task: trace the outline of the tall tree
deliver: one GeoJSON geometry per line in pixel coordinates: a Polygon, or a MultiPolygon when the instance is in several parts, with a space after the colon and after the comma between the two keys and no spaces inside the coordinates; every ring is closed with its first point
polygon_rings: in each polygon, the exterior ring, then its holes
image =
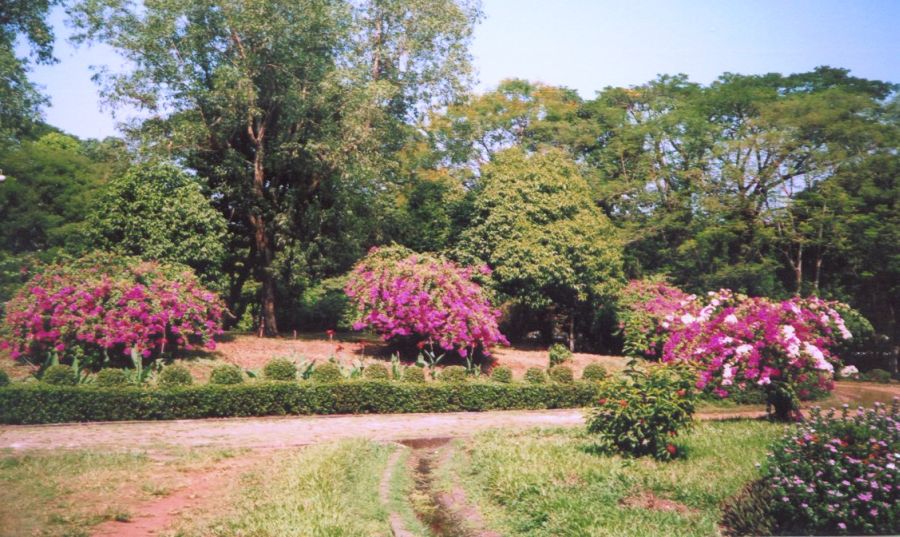
{"type": "Polygon", "coordinates": [[[152,117],[135,126],[133,133],[158,150],[169,152],[210,181],[216,203],[226,216],[247,257],[235,264],[250,268],[260,285],[258,334],[277,334],[276,303],[278,283],[274,265],[283,245],[310,238],[297,235],[295,227],[311,206],[318,206],[321,189],[343,181],[368,179],[391,174],[389,155],[402,145],[406,122],[422,107],[449,100],[467,81],[469,71],[467,46],[479,7],[462,0],[374,0],[366,3],[343,0],[159,0],[138,6],[124,0],[82,0],[72,11],[82,39],[107,42],[129,60],[134,69],[106,77],[105,93],[113,103],[132,103],[148,111],[152,117]]]}
{"type": "Polygon", "coordinates": [[[16,137],[29,129],[39,117],[40,106],[45,103],[45,99],[28,79],[28,71],[32,62],[46,64],[50,64],[56,61],[53,55],[54,36],[51,28],[45,20],[52,6],[59,4],[59,0],[4,0],[0,5],[0,137],[16,137]],[[29,46],[29,55],[25,57],[16,56],[15,44],[20,38],[29,46]]]}

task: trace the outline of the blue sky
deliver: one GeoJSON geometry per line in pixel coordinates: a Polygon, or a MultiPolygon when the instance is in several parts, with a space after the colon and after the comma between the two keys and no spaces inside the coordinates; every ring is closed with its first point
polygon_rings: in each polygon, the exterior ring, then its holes
{"type": "MultiPolygon", "coordinates": [[[[518,77],[572,88],[588,99],[603,87],[637,85],[652,79],[658,74],[686,73],[693,80],[707,84],[726,71],[746,74],[803,72],[820,65],[849,68],[855,76],[900,82],[900,0],[483,0],[485,18],[476,30],[472,51],[479,79],[478,90],[489,89],[505,78],[518,77]]],[[[52,104],[44,114],[49,123],[81,137],[100,137],[117,134],[111,111],[101,108],[89,67],[93,64],[119,64],[115,55],[105,47],[74,48],[65,41],[68,33],[61,10],[56,10],[51,18],[57,32],[57,65],[36,67],[31,76],[51,98],[52,104]]]]}

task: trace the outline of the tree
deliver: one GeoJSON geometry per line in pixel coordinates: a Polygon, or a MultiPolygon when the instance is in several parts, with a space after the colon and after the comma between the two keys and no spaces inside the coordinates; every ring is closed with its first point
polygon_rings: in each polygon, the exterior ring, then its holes
{"type": "Polygon", "coordinates": [[[182,159],[208,181],[219,207],[242,243],[231,246],[247,254],[238,264],[249,268],[260,283],[259,335],[277,334],[276,305],[277,279],[274,264],[282,245],[309,238],[293,236],[294,225],[318,200],[319,191],[326,185],[390,174],[387,156],[397,149],[405,134],[404,124],[420,107],[447,101],[465,84],[469,70],[467,44],[479,9],[465,1],[377,1],[354,3],[343,0],[164,0],[137,8],[123,0],[83,0],[73,10],[81,39],[107,42],[132,62],[134,69],[107,78],[106,94],[114,103],[130,102],[152,113],[134,132],[157,149],[182,159]]]}
{"type": "Polygon", "coordinates": [[[45,19],[51,7],[60,3],[59,0],[4,0],[0,10],[0,138],[17,137],[26,132],[33,126],[39,115],[40,107],[45,103],[45,99],[27,78],[30,62],[49,64],[56,62],[52,54],[54,38],[52,30],[45,19]],[[17,58],[15,48],[18,39],[23,39],[30,49],[29,56],[17,58]]]}
{"type": "Polygon", "coordinates": [[[549,150],[528,156],[519,149],[509,149],[495,155],[491,163],[482,168],[481,187],[476,191],[474,219],[462,237],[459,256],[479,259],[491,267],[498,290],[510,299],[534,309],[556,308],[567,317],[570,348],[574,348],[576,312],[581,305],[595,308],[612,295],[623,280],[621,248],[616,229],[594,204],[587,184],[574,162],[560,150],[549,150]]]}
{"type": "Polygon", "coordinates": [[[197,180],[171,164],[144,164],[136,166],[120,177],[112,180],[93,203],[85,227],[89,243],[94,247],[124,255],[190,266],[205,285],[217,290],[222,288],[222,267],[225,257],[226,220],[211,204],[197,180]]]}

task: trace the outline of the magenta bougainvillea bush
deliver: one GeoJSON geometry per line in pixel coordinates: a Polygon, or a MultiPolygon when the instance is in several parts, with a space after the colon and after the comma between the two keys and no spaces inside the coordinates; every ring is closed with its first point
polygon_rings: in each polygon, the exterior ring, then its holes
{"type": "MultiPolygon", "coordinates": [[[[446,351],[455,351],[465,357],[477,349],[488,355],[492,346],[508,342],[498,329],[500,312],[492,306],[481,286],[473,280],[477,269],[460,267],[450,261],[423,254],[416,254],[399,247],[374,248],[352,271],[345,290],[356,310],[356,317],[353,327],[358,330],[368,327],[379,333],[387,340],[398,337],[415,336],[424,344],[436,345],[446,351]]],[[[486,266],[476,272],[481,276],[490,275],[486,266]]]]}
{"type": "Polygon", "coordinates": [[[667,318],[679,311],[695,307],[694,297],[656,277],[656,279],[631,280],[619,294],[617,315],[619,322],[619,328],[623,337],[623,352],[628,356],[636,356],[651,360],[659,360],[662,354],[663,346],[669,335],[667,318]]]}
{"type": "Polygon", "coordinates": [[[179,348],[190,349],[201,346],[210,349],[215,347],[214,336],[221,333],[222,303],[216,295],[200,286],[190,269],[106,254],[94,254],[66,264],[52,265],[26,283],[6,306],[0,346],[9,349],[13,359],[43,360],[54,353],[62,363],[79,356],[85,366],[98,368],[111,357],[115,360],[122,356],[149,358],[179,348]]]}
{"type": "Polygon", "coordinates": [[[783,301],[746,297],[727,290],[709,293],[702,307],[698,308],[699,299],[692,299],[681,309],[665,317],[665,329],[670,333],[663,349],[663,362],[687,361],[699,367],[698,389],[711,388],[717,394],[726,398],[731,391],[744,389],[751,384],[763,387],[769,395],[770,402],[781,418],[796,408],[797,400],[813,388],[832,390],[834,368],[839,362],[832,350],[838,342],[852,337],[833,303],[814,298],[794,298],[783,301]]]}

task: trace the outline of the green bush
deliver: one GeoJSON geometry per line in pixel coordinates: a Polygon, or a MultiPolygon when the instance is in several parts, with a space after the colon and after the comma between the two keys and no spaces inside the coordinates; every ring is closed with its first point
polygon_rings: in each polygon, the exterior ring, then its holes
{"type": "Polygon", "coordinates": [[[560,383],[570,383],[574,382],[574,377],[572,369],[570,367],[563,365],[555,365],[548,370],[548,375],[552,381],[560,383]]]}
{"type": "Polygon", "coordinates": [[[512,370],[508,367],[502,366],[493,368],[491,375],[491,379],[496,382],[505,383],[507,384],[513,382],[512,370]]]}
{"type": "Polygon", "coordinates": [[[340,366],[332,362],[326,362],[315,366],[310,376],[311,381],[319,383],[335,383],[343,381],[344,379],[340,366]]]}
{"type": "Polygon", "coordinates": [[[110,368],[103,369],[97,373],[95,381],[96,386],[105,388],[122,386],[129,383],[128,377],[122,369],[110,368]]]}
{"type": "Polygon", "coordinates": [[[555,343],[548,348],[549,360],[549,366],[550,368],[564,363],[571,359],[572,353],[567,347],[559,343],[555,343]]]}
{"type": "Polygon", "coordinates": [[[693,377],[689,370],[676,366],[653,365],[645,371],[629,370],[625,377],[610,381],[601,386],[600,397],[588,417],[588,432],[598,435],[601,447],[634,456],[651,455],[660,460],[669,460],[677,454],[677,448],[671,441],[679,431],[690,426],[694,410],[693,377]]]}
{"type": "Polygon", "coordinates": [[[402,380],[405,382],[416,383],[425,383],[426,381],[424,368],[416,366],[412,366],[404,368],[402,376],[402,380]]]}
{"type": "Polygon", "coordinates": [[[0,390],[0,424],[22,424],[98,421],[179,419],[281,415],[437,412],[571,408],[584,407],[597,398],[599,386],[593,383],[527,385],[477,381],[448,383],[442,382],[419,383],[355,380],[335,383],[308,383],[262,382],[231,385],[204,385],[158,389],[135,386],[101,389],[91,386],[52,386],[41,383],[17,383],[0,390]]]}
{"type": "Polygon", "coordinates": [[[174,364],[163,368],[158,377],[158,383],[160,387],[167,388],[185,386],[193,385],[193,378],[189,370],[185,367],[178,364],[174,364]]]}
{"type": "Polygon", "coordinates": [[[43,373],[41,379],[44,383],[59,386],[75,386],[78,382],[76,373],[72,366],[60,364],[48,367],[43,373]]]}
{"type": "Polygon", "coordinates": [[[601,364],[593,363],[589,363],[584,369],[582,373],[582,380],[589,381],[603,381],[608,376],[606,369],[601,364]]]}
{"type": "Polygon", "coordinates": [[[297,365],[292,361],[285,358],[274,358],[264,366],[263,373],[264,378],[268,380],[283,381],[295,381],[297,376],[297,365]]]}
{"type": "Polygon", "coordinates": [[[771,485],[760,479],[753,481],[745,486],[738,495],[729,499],[724,503],[721,524],[726,535],[733,536],[760,535],[773,535],[775,529],[772,508],[775,499],[771,485]]]}
{"type": "Polygon", "coordinates": [[[363,378],[371,380],[390,380],[390,374],[386,366],[380,363],[376,363],[366,366],[363,372],[363,378]]]}
{"type": "Polygon", "coordinates": [[[547,382],[547,378],[545,373],[543,369],[535,367],[530,367],[526,372],[524,376],[524,380],[528,383],[533,384],[543,384],[547,382]]]}
{"type": "Polygon", "coordinates": [[[900,497],[897,490],[897,464],[900,451],[900,400],[895,398],[889,409],[877,402],[873,408],[850,413],[845,405],[839,415],[832,409],[826,412],[814,407],[800,427],[788,429],[783,436],[771,446],[762,477],[775,499],[770,505],[776,534],[806,535],[867,534],[898,534],[900,527],[900,497]]]}
{"type": "Polygon", "coordinates": [[[863,379],[866,380],[878,383],[882,383],[886,384],[891,382],[892,376],[890,372],[883,369],[876,368],[869,371],[862,375],[863,379]]]}
{"type": "Polygon", "coordinates": [[[6,386],[10,384],[10,379],[6,371],[1,369],[0,370],[0,387],[2,387],[6,386]]]}
{"type": "Polygon", "coordinates": [[[224,364],[215,367],[211,373],[209,381],[211,384],[228,385],[239,384],[243,382],[243,374],[241,370],[238,366],[231,364],[224,364]]]}
{"type": "Polygon", "coordinates": [[[446,382],[463,382],[467,380],[467,372],[465,367],[461,366],[448,366],[443,369],[438,376],[439,380],[446,382]]]}

